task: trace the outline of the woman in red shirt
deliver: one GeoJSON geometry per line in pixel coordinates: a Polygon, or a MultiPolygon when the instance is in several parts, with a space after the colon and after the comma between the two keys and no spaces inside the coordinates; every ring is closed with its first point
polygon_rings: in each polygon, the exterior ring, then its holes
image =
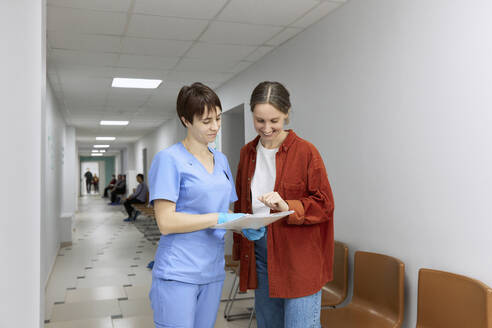
{"type": "Polygon", "coordinates": [[[293,214],[268,226],[263,237],[253,242],[238,234],[234,234],[234,257],[240,261],[240,290],[255,289],[255,304],[258,327],[263,328],[285,327],[294,328],[320,327],[319,319],[320,315],[321,289],[332,277],[334,242],[333,219],[334,203],[331,189],[322,158],[316,148],[309,142],[300,138],[291,130],[282,129],[288,121],[291,106],[288,91],[281,83],[267,81],[259,84],[253,91],[250,104],[253,116],[254,126],[258,136],[241,149],[236,185],[238,200],[235,204],[235,212],[248,213],[266,213],[293,210],[293,214]]]}

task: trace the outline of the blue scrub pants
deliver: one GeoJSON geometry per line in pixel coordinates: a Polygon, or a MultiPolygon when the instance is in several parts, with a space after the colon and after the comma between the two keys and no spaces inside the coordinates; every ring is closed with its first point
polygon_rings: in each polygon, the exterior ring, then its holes
{"type": "Polygon", "coordinates": [[[171,280],[165,280],[153,277],[151,290],[149,295],[153,311],[154,324],[156,328],[213,328],[215,323],[219,306],[223,283],[223,281],[215,282],[201,285],[185,283],[171,280]]]}
{"type": "Polygon", "coordinates": [[[269,295],[269,289],[267,263],[267,245],[266,238],[267,234],[265,233],[264,237],[255,242],[255,247],[256,267],[258,282],[258,287],[255,291],[255,305],[257,324],[257,328],[317,328],[321,327],[320,322],[321,298],[321,291],[314,294],[303,297],[295,298],[271,298],[269,295]]]}

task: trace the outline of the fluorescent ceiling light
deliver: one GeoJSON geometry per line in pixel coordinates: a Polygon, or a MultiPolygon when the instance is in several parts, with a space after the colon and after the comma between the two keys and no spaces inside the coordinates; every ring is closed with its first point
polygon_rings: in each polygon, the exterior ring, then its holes
{"type": "Polygon", "coordinates": [[[107,145],[93,145],[94,148],[108,148],[111,146],[107,145]]]}
{"type": "Polygon", "coordinates": [[[109,141],[113,141],[117,138],[113,137],[96,137],[96,140],[104,141],[105,140],[109,141]]]}
{"type": "Polygon", "coordinates": [[[92,153],[91,156],[103,156],[103,154],[101,153],[92,153]]]}
{"type": "Polygon", "coordinates": [[[92,153],[96,153],[100,151],[96,149],[94,149],[93,148],[92,153]]]}
{"type": "Polygon", "coordinates": [[[129,121],[111,121],[101,120],[100,123],[100,125],[128,125],[129,123],[129,121]]]}
{"type": "Polygon", "coordinates": [[[157,88],[162,82],[162,80],[152,79],[144,79],[124,78],[120,78],[114,77],[112,83],[112,87],[119,88],[134,88],[153,89],[157,88]]]}
{"type": "Polygon", "coordinates": [[[105,153],[107,151],[103,149],[102,149],[98,151],[101,153],[105,153]]]}

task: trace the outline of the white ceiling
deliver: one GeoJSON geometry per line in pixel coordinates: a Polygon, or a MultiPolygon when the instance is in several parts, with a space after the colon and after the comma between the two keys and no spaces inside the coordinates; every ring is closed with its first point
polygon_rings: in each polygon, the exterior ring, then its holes
{"type": "Polygon", "coordinates": [[[47,22],[48,54],[47,68],[48,76],[67,123],[76,127],[78,148],[85,152],[95,143],[95,136],[116,136],[116,140],[110,143],[112,149],[120,149],[149,133],[168,119],[174,117],[176,96],[182,85],[199,81],[216,88],[280,45],[343,4],[345,0],[117,0],[48,0],[47,22]],[[119,89],[111,88],[112,77],[158,78],[165,82],[155,90],[119,89]],[[125,127],[101,127],[98,122],[102,120],[129,120],[130,124],[125,127]]]}

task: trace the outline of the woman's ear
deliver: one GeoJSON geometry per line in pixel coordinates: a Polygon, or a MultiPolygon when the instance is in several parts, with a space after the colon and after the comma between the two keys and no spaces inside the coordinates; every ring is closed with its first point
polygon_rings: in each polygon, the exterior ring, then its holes
{"type": "Polygon", "coordinates": [[[187,129],[190,125],[191,127],[191,123],[187,120],[186,119],[184,116],[181,116],[180,118],[182,122],[185,126],[187,129]]]}
{"type": "Polygon", "coordinates": [[[286,117],[284,122],[285,124],[289,124],[290,122],[290,118],[291,110],[289,107],[288,113],[287,111],[286,117]]]}

